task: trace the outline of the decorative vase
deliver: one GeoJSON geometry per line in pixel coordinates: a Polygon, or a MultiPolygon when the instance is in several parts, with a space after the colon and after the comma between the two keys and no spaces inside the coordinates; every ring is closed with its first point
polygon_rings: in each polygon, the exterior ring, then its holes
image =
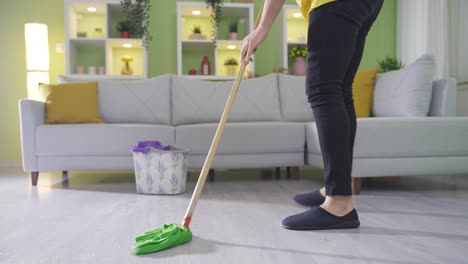
{"type": "Polygon", "coordinates": [[[124,65],[122,66],[121,73],[123,75],[132,75],[133,73],[133,69],[130,63],[131,62],[124,62],[124,65]]]}
{"type": "Polygon", "coordinates": [[[238,40],[238,32],[230,32],[229,35],[229,40],[238,40]]]}
{"type": "Polygon", "coordinates": [[[88,69],[88,74],[91,75],[95,75],[96,73],[96,67],[94,66],[89,66],[88,69]]]}
{"type": "Polygon", "coordinates": [[[189,39],[200,40],[205,40],[206,38],[206,36],[200,33],[194,33],[189,35],[189,39]]]}
{"type": "Polygon", "coordinates": [[[87,33],[85,32],[77,32],[77,38],[86,38],[87,37],[87,33]]]}
{"type": "Polygon", "coordinates": [[[304,57],[296,57],[296,59],[293,66],[293,75],[305,75],[306,73],[306,63],[304,57]]]}
{"type": "Polygon", "coordinates": [[[225,68],[226,74],[231,76],[236,75],[237,69],[237,65],[225,65],[225,68]]]}
{"type": "Polygon", "coordinates": [[[204,56],[201,62],[201,66],[200,71],[201,75],[211,75],[211,67],[210,62],[208,56],[204,56]]]}
{"type": "Polygon", "coordinates": [[[100,66],[99,69],[99,73],[100,75],[104,75],[105,73],[105,67],[104,66],[100,66]]]}
{"type": "Polygon", "coordinates": [[[304,34],[299,34],[297,37],[297,41],[301,43],[305,43],[306,41],[306,36],[305,38],[304,34]]]}
{"type": "Polygon", "coordinates": [[[103,32],[102,28],[95,28],[95,29],[91,36],[93,37],[91,38],[104,38],[105,36],[104,32],[103,32]]]}
{"type": "Polygon", "coordinates": [[[76,69],[76,74],[83,74],[85,73],[85,69],[83,65],[78,65],[76,69]]]}
{"type": "Polygon", "coordinates": [[[133,73],[133,69],[130,64],[133,60],[133,58],[134,57],[126,55],[128,56],[123,56],[122,59],[121,59],[124,64],[122,67],[121,72],[122,75],[132,75],[133,73]]]}
{"type": "Polygon", "coordinates": [[[122,32],[121,33],[121,38],[130,38],[130,32],[124,31],[122,32]]]}

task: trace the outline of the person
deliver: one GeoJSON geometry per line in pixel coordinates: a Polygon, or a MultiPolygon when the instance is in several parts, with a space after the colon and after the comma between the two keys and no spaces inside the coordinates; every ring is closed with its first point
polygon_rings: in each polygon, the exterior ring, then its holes
{"type": "MultiPolygon", "coordinates": [[[[307,66],[305,82],[305,92],[315,119],[324,167],[325,184],[323,188],[307,193],[296,195],[293,200],[300,204],[312,207],[307,211],[287,217],[281,222],[286,229],[303,230],[339,229],[358,228],[361,224],[352,198],[351,177],[354,141],[357,125],[352,92],[352,82],[359,66],[363,53],[366,37],[370,29],[377,17],[383,4],[383,0],[297,0],[303,14],[308,24],[307,47],[307,66]]],[[[253,61],[252,57],[261,43],[265,40],[273,23],[285,1],[286,0],[264,0],[263,12],[257,27],[244,38],[240,52],[241,58],[245,59],[246,64],[253,61]]]]}

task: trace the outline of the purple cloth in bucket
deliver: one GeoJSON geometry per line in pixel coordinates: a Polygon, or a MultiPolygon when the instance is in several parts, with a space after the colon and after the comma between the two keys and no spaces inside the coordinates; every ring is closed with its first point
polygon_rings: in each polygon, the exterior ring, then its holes
{"type": "Polygon", "coordinates": [[[159,150],[166,150],[166,151],[171,149],[171,147],[170,145],[164,146],[158,141],[139,141],[137,145],[130,150],[133,152],[141,152],[145,154],[146,154],[151,150],[151,146],[152,147],[159,150]]]}

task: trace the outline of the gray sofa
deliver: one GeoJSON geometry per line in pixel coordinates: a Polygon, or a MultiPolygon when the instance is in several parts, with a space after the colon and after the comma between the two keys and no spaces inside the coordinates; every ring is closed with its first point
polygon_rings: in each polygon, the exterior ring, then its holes
{"type": "MultiPolygon", "coordinates": [[[[141,140],[159,140],[166,144],[172,144],[189,149],[188,167],[201,169],[233,82],[212,82],[186,79],[175,75],[163,75],[148,80],[128,81],[98,80],[98,92],[100,112],[106,124],[45,125],[45,103],[23,99],[19,101],[23,163],[24,171],[31,172],[33,186],[37,183],[38,172],[56,170],[133,170],[133,162],[130,148],[141,140]]],[[[304,78],[279,74],[271,74],[266,76],[242,81],[241,85],[222,139],[211,168],[254,168],[311,166],[323,168],[314,119],[304,94],[304,78]]],[[[355,146],[353,172],[353,178],[398,175],[410,175],[455,174],[468,172],[468,140],[468,118],[454,117],[455,87],[453,80],[434,81],[429,117],[359,118],[355,146]]],[[[61,77],[62,81],[82,81],[61,77]]]]}

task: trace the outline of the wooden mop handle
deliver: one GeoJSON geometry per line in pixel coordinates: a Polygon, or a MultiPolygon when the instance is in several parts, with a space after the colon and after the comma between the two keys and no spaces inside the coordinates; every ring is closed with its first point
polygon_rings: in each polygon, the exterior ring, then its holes
{"type": "MultiPolygon", "coordinates": [[[[245,60],[244,58],[241,58],[241,64],[240,68],[236,77],[220,121],[215,135],[210,148],[198,180],[193,194],[188,208],[187,209],[182,225],[188,228],[194,211],[206,181],[206,178],[211,167],[212,162],[215,156],[216,151],[222,136],[223,132],[233,104],[242,78],[246,67],[245,60]]],[[[261,18],[264,6],[264,1],[263,1],[258,14],[255,25],[255,29],[257,27],[261,18]]]]}

